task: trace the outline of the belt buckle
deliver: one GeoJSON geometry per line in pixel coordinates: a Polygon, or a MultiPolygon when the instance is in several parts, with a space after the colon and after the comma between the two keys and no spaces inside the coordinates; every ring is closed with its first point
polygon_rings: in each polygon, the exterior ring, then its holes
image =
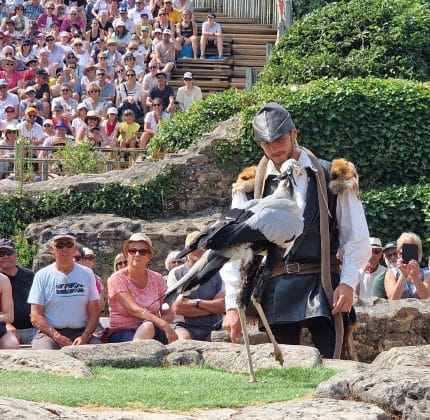
{"type": "Polygon", "coordinates": [[[300,268],[300,264],[296,262],[296,263],[285,264],[285,270],[287,274],[292,274],[297,273],[301,271],[300,268]]]}

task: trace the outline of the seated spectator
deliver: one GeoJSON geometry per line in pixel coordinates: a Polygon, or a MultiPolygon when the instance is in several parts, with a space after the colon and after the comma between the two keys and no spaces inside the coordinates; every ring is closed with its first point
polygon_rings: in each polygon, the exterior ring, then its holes
{"type": "Polygon", "coordinates": [[[32,49],[32,53],[35,57],[39,57],[39,54],[40,50],[46,47],[46,42],[45,37],[46,37],[44,33],[38,33],[36,37],[36,43],[33,45],[32,49]]]}
{"type": "Polygon", "coordinates": [[[147,100],[147,104],[152,110],[152,101],[156,98],[161,98],[163,105],[163,111],[166,111],[172,115],[174,112],[174,103],[175,97],[173,88],[167,85],[167,78],[165,73],[159,70],[156,76],[157,80],[157,85],[150,89],[147,100]]]}
{"type": "Polygon", "coordinates": [[[186,111],[190,108],[192,104],[202,99],[202,93],[200,87],[193,85],[193,76],[191,72],[185,72],[183,77],[185,86],[179,88],[177,92],[176,98],[179,104],[179,106],[182,111],[186,111]]]}
{"type": "Polygon", "coordinates": [[[46,139],[48,137],[55,135],[55,128],[51,119],[45,119],[42,126],[44,131],[44,138],[46,139]]]}
{"type": "Polygon", "coordinates": [[[176,55],[177,51],[180,51],[181,47],[176,41],[176,40],[169,29],[164,29],[163,34],[162,41],[157,44],[155,48],[155,60],[158,64],[161,71],[165,72],[169,78],[176,65],[176,55]]]}
{"type": "Polygon", "coordinates": [[[161,297],[167,289],[161,274],[147,268],[153,258],[154,252],[150,238],[145,233],[135,233],[123,244],[123,254],[129,264],[113,274],[108,280],[108,293],[110,313],[109,323],[110,327],[109,342],[139,341],[150,339],[155,339],[165,344],[175,341],[178,337],[170,325],[173,319],[173,313],[171,309],[163,311],[161,297]]]}
{"type": "Polygon", "coordinates": [[[69,32],[63,31],[59,33],[59,41],[58,45],[61,47],[64,52],[65,56],[66,55],[72,52],[73,53],[72,47],[70,43],[70,38],[71,36],[69,32]]]}
{"type": "Polygon", "coordinates": [[[68,133],[71,133],[71,122],[65,115],[63,106],[59,103],[58,103],[53,107],[52,112],[52,120],[55,127],[59,122],[63,122],[63,124],[67,127],[68,133]]]}
{"type": "Polygon", "coordinates": [[[145,74],[144,67],[136,64],[136,59],[134,55],[134,54],[129,52],[125,54],[123,59],[125,68],[126,75],[128,70],[131,70],[135,72],[137,81],[140,81],[144,74],[145,74]]]}
{"type": "Polygon", "coordinates": [[[16,70],[18,63],[14,58],[10,57],[6,57],[6,58],[2,60],[2,66],[3,70],[0,73],[0,79],[4,79],[7,81],[8,91],[9,93],[13,93],[17,94],[19,89],[22,87],[21,74],[16,70]]]}
{"type": "Polygon", "coordinates": [[[96,73],[96,66],[93,64],[87,64],[84,68],[84,76],[81,81],[81,91],[82,99],[88,97],[88,85],[93,82],[97,82],[96,73]]]}
{"type": "Polygon", "coordinates": [[[112,23],[114,30],[118,23],[125,25],[125,27],[129,33],[134,33],[136,29],[133,20],[129,19],[128,16],[128,11],[126,6],[122,4],[119,8],[119,17],[115,18],[112,23]]]}
{"type": "Polygon", "coordinates": [[[164,33],[164,30],[168,29],[169,30],[174,34],[175,34],[175,24],[170,21],[165,8],[164,7],[159,10],[159,11],[157,20],[154,23],[154,28],[158,28],[162,30],[164,33]]]}
{"type": "Polygon", "coordinates": [[[124,256],[123,253],[120,253],[115,256],[114,263],[113,271],[115,272],[127,266],[127,260],[124,256]]]}
{"type": "Polygon", "coordinates": [[[216,23],[216,15],[213,13],[208,13],[208,20],[202,24],[202,31],[200,45],[201,54],[201,58],[206,58],[205,53],[207,46],[215,46],[218,52],[218,56],[221,60],[223,57],[223,39],[222,32],[220,24],[216,23]]]}
{"type": "Polygon", "coordinates": [[[192,18],[192,12],[187,9],[182,9],[181,14],[182,20],[176,26],[177,43],[183,48],[189,46],[193,47],[192,48],[194,59],[198,59],[198,43],[197,26],[196,22],[192,18]]]}
{"type": "Polygon", "coordinates": [[[397,240],[398,259],[395,268],[388,269],[385,278],[384,286],[389,300],[397,300],[403,298],[410,298],[427,299],[429,296],[430,280],[430,274],[425,275],[419,264],[422,258],[422,243],[420,237],[414,233],[410,232],[403,232],[397,240]],[[402,252],[404,244],[415,244],[418,248],[418,252],[417,259],[412,259],[408,262],[404,262],[402,252]]]}
{"type": "MultiPolygon", "coordinates": [[[[143,78],[145,74],[145,62],[147,54],[146,48],[142,45],[140,45],[139,41],[132,40],[130,44],[128,45],[125,56],[131,54],[135,60],[134,68],[137,74],[139,79],[143,78]],[[137,66],[140,70],[136,70],[137,66]]],[[[132,37],[136,37],[135,33],[132,37]]]]}
{"type": "Polygon", "coordinates": [[[118,44],[117,43],[114,39],[110,38],[107,41],[107,57],[108,65],[112,68],[116,68],[120,65],[121,65],[122,56],[120,52],[117,49],[118,44]]]}
{"type": "Polygon", "coordinates": [[[163,276],[163,278],[166,282],[167,284],[167,278],[169,273],[172,269],[181,265],[184,263],[184,259],[177,257],[181,254],[181,250],[172,250],[174,251],[170,251],[165,260],[165,266],[167,273],[167,275],[163,276]]]}
{"type": "Polygon", "coordinates": [[[122,53],[124,53],[127,47],[131,40],[131,34],[126,28],[126,27],[125,23],[121,21],[117,21],[114,27],[114,32],[115,33],[111,34],[111,39],[113,39],[117,44],[117,49],[122,53]]]}
{"type": "Polygon", "coordinates": [[[76,139],[77,135],[78,132],[81,127],[86,127],[85,118],[86,120],[87,112],[87,108],[85,104],[83,103],[79,103],[76,109],[77,111],[77,117],[73,119],[71,126],[72,134],[75,139],[76,139]]]}
{"type": "Polygon", "coordinates": [[[25,87],[34,86],[36,92],[35,97],[42,101],[43,109],[43,118],[49,118],[50,114],[50,88],[48,83],[49,79],[49,76],[45,69],[38,68],[35,72],[35,80],[30,80],[26,82],[25,87]]]}
{"type": "Polygon", "coordinates": [[[34,86],[28,86],[24,91],[25,95],[25,99],[21,100],[19,107],[19,117],[20,119],[24,118],[25,112],[27,108],[32,107],[36,108],[38,110],[39,114],[39,115],[43,115],[43,105],[42,101],[36,98],[36,91],[34,86]]]}
{"type": "Polygon", "coordinates": [[[379,238],[372,237],[369,238],[372,254],[369,260],[365,266],[359,269],[359,282],[356,291],[356,293],[361,300],[368,299],[373,296],[372,291],[373,293],[374,282],[377,277],[386,272],[386,268],[380,265],[383,249],[381,241],[379,238]]]}
{"type": "MultiPolygon", "coordinates": [[[[220,274],[216,273],[212,278],[187,296],[177,300],[173,303],[172,308],[175,314],[174,329],[180,339],[191,339],[205,341],[211,341],[211,331],[219,328],[225,311],[223,284],[220,274]]],[[[201,256],[205,252],[201,248],[188,253],[186,263],[170,271],[168,278],[168,287],[171,287],[185,275],[201,256]]],[[[189,246],[201,232],[193,232],[188,235],[185,244],[185,248],[189,246]]]]}
{"type": "Polygon", "coordinates": [[[53,99],[52,102],[52,107],[55,108],[55,106],[60,105],[63,107],[63,114],[64,118],[70,122],[77,116],[77,111],[78,101],[72,97],[72,90],[70,86],[66,83],[62,83],[60,92],[60,96],[53,99]]]}
{"type": "Polygon", "coordinates": [[[103,31],[104,36],[107,37],[111,34],[113,30],[113,26],[111,21],[110,21],[108,13],[106,10],[103,10],[99,12],[97,20],[98,20],[100,26],[100,30],[103,31]]]}
{"type": "Polygon", "coordinates": [[[136,73],[133,69],[128,69],[125,74],[126,76],[126,81],[120,84],[118,90],[118,94],[116,99],[116,103],[118,110],[120,118],[126,110],[132,110],[136,119],[140,119],[143,114],[142,99],[142,88],[141,83],[137,82],[136,73]]]}
{"type": "Polygon", "coordinates": [[[135,3],[135,7],[128,10],[128,18],[132,20],[135,25],[139,24],[141,20],[141,14],[144,13],[148,15],[148,20],[153,20],[153,17],[150,8],[145,6],[145,0],[136,0],[135,3]]]}
{"type": "Polygon", "coordinates": [[[16,126],[19,122],[19,121],[15,116],[15,109],[13,105],[9,104],[5,106],[5,119],[1,120],[0,121],[0,132],[4,132],[6,128],[6,127],[11,125],[16,126]]]}
{"type": "MultiPolygon", "coordinates": [[[[33,54],[31,50],[31,41],[28,39],[24,39],[17,50],[16,55],[16,59],[27,67],[28,63],[30,59],[37,61],[36,57],[33,54]]],[[[21,70],[22,71],[24,70],[24,66],[21,70]]],[[[19,67],[18,70],[20,70],[19,67]]]]}
{"type": "MultiPolygon", "coordinates": [[[[395,242],[390,242],[385,245],[383,251],[383,255],[385,264],[388,269],[395,268],[397,261],[397,246],[395,242]]],[[[386,293],[384,284],[386,271],[375,277],[372,294],[372,296],[383,298],[387,299],[387,295],[386,293]]]]}
{"type": "Polygon", "coordinates": [[[54,13],[55,7],[53,2],[47,2],[45,5],[45,11],[37,17],[37,22],[38,26],[42,31],[47,33],[51,31],[51,27],[53,22],[59,23],[60,22],[58,18],[54,13]]]}
{"type": "Polygon", "coordinates": [[[31,304],[31,321],[38,331],[32,342],[32,349],[57,349],[71,345],[95,344],[101,341],[92,335],[98,325],[99,317],[99,294],[97,290],[94,274],[90,269],[74,262],[76,247],[75,235],[66,228],[60,228],[52,231],[51,244],[51,251],[56,261],[36,273],[27,301],[31,304]]]}
{"type": "Polygon", "coordinates": [[[155,28],[153,32],[153,36],[151,48],[150,58],[151,60],[155,60],[156,59],[155,54],[155,49],[157,45],[161,42],[162,42],[163,36],[163,30],[159,28],[155,28]]]}
{"type": "Polygon", "coordinates": [[[179,10],[173,8],[173,4],[172,0],[164,0],[164,7],[170,22],[171,22],[173,26],[175,25],[181,21],[181,17],[180,12],[179,10]]]}
{"type": "Polygon", "coordinates": [[[83,102],[87,107],[88,111],[93,111],[102,117],[105,117],[107,112],[108,104],[104,99],[100,97],[101,90],[97,82],[90,82],[87,87],[87,92],[89,97],[83,100],[83,102]]]}
{"type": "Polygon", "coordinates": [[[146,51],[150,48],[151,42],[149,37],[148,36],[151,31],[152,31],[153,27],[148,18],[147,14],[143,13],[142,15],[141,13],[141,19],[140,23],[136,26],[136,33],[132,35],[132,41],[135,41],[137,36],[138,37],[143,37],[143,33],[145,32],[145,36],[142,40],[139,38],[139,44],[143,46],[144,47],[146,51]]]}
{"type": "Polygon", "coordinates": [[[18,114],[19,99],[17,95],[13,93],[8,92],[8,85],[6,79],[0,79],[0,119],[6,119],[5,113],[6,107],[12,105],[14,108],[14,114],[17,118],[18,114]]]}
{"type": "Polygon", "coordinates": [[[100,312],[103,312],[105,308],[104,292],[105,286],[105,282],[96,274],[94,270],[95,266],[95,261],[96,255],[93,250],[87,247],[83,247],[80,253],[81,259],[80,261],[77,260],[75,254],[75,261],[91,269],[95,276],[97,288],[100,296],[99,303],[99,308],[100,312]]]}
{"type": "Polygon", "coordinates": [[[17,265],[17,254],[14,242],[6,237],[0,240],[0,269],[3,274],[8,277],[11,285],[13,300],[14,316],[13,322],[10,322],[7,327],[8,331],[14,334],[18,340],[20,344],[30,344],[35,335],[35,331],[30,319],[30,306],[27,302],[29,292],[33,282],[34,274],[32,271],[17,265]]]}
{"type": "Polygon", "coordinates": [[[101,120],[101,116],[94,111],[89,111],[86,116],[85,119],[85,124],[87,125],[80,127],[77,131],[77,132],[75,140],[75,144],[78,144],[84,141],[86,141],[90,134],[90,130],[94,127],[96,126],[100,126],[101,120]]]}
{"type": "Polygon", "coordinates": [[[15,6],[15,15],[10,18],[14,23],[15,29],[22,37],[29,29],[30,23],[28,17],[24,16],[24,7],[21,5],[23,4],[19,4],[15,6]]]}
{"type": "MultiPolygon", "coordinates": [[[[128,148],[131,149],[135,149],[137,144],[137,137],[140,126],[135,120],[134,112],[130,108],[123,112],[123,119],[119,127],[119,135],[118,140],[120,149],[124,149],[128,148]]],[[[121,152],[121,158],[125,155],[121,152]]],[[[136,155],[132,155],[132,159],[134,159],[136,155]]]]}
{"type": "MultiPolygon", "coordinates": [[[[98,63],[96,65],[96,75],[99,70],[101,70],[105,72],[105,79],[112,80],[114,79],[114,67],[110,66],[108,60],[108,52],[106,51],[100,51],[97,55],[97,59],[98,63]]],[[[106,96],[116,96],[111,94],[112,95],[103,95],[106,96]]],[[[98,77],[97,80],[99,80],[98,77]]]]}
{"type": "Polygon", "coordinates": [[[142,101],[144,105],[145,114],[147,110],[147,100],[150,89],[156,86],[157,86],[157,78],[156,76],[158,72],[158,66],[156,62],[157,61],[151,61],[148,66],[149,72],[143,77],[142,86],[142,101]]]}
{"type": "Polygon", "coordinates": [[[84,49],[84,45],[82,39],[76,37],[73,41],[72,46],[72,50],[74,54],[77,58],[78,60],[78,64],[84,67],[88,64],[94,63],[93,62],[93,61],[90,56],[90,55],[87,50],[84,49]]]}
{"type": "Polygon", "coordinates": [[[46,47],[49,52],[49,61],[50,65],[56,69],[56,68],[61,67],[61,62],[63,61],[65,53],[64,49],[60,46],[61,45],[56,44],[56,40],[55,36],[51,33],[47,33],[46,37],[47,47],[46,47]]]}
{"type": "Polygon", "coordinates": [[[157,130],[161,121],[170,119],[170,114],[162,110],[162,102],[160,98],[155,98],[152,102],[152,110],[145,115],[144,130],[140,140],[140,148],[145,149],[157,130]]]}
{"type": "MultiPolygon", "coordinates": [[[[70,140],[67,138],[68,126],[62,121],[60,121],[55,124],[55,131],[54,135],[46,138],[43,143],[43,147],[53,147],[64,146],[68,144],[72,144],[70,140]]],[[[55,151],[41,150],[38,155],[39,159],[42,159],[48,157],[52,158],[55,151]]],[[[59,171],[57,170],[53,170],[54,173],[59,171]]]]}
{"type": "Polygon", "coordinates": [[[85,37],[88,43],[92,44],[93,43],[102,36],[106,36],[106,35],[103,30],[100,29],[100,25],[98,20],[97,19],[93,19],[91,23],[91,27],[90,30],[86,31],[85,37]]]}
{"type": "Polygon", "coordinates": [[[42,126],[38,123],[36,121],[38,117],[38,110],[33,107],[28,107],[25,112],[25,120],[18,124],[17,127],[19,131],[19,135],[24,139],[30,144],[37,146],[42,144],[44,139],[44,134],[42,126]]]}
{"type": "Polygon", "coordinates": [[[14,320],[14,310],[11,285],[8,277],[0,273],[0,307],[3,309],[0,313],[0,349],[19,349],[19,343],[17,338],[14,333],[7,330],[6,324],[11,324],[14,320]]]}
{"type": "MultiPolygon", "coordinates": [[[[5,146],[10,146],[10,149],[0,149],[0,157],[5,158],[14,158],[14,154],[18,131],[14,123],[6,126],[4,131],[4,135],[0,142],[0,145],[5,146]]],[[[14,169],[14,162],[6,162],[2,161],[0,164],[0,179],[2,179],[10,174],[14,169]]],[[[1,267],[1,257],[0,259],[0,269],[1,267]]]]}
{"type": "MultiPolygon", "coordinates": [[[[152,40],[150,36],[150,34],[152,31],[150,26],[142,26],[140,36],[139,44],[144,47],[147,52],[146,54],[145,61],[145,62],[149,61],[152,44],[152,40]]],[[[132,41],[136,40],[137,34],[133,35],[132,36],[132,41]]]]}
{"type": "Polygon", "coordinates": [[[163,7],[163,0],[150,0],[150,2],[149,6],[154,19],[158,17],[159,10],[163,7]]]}
{"type": "Polygon", "coordinates": [[[116,97],[116,90],[114,84],[106,81],[108,69],[99,66],[96,71],[97,81],[101,91],[100,95],[102,100],[106,101],[110,105],[114,104],[116,97]]]}
{"type": "Polygon", "coordinates": [[[102,136],[104,140],[101,147],[110,147],[114,148],[117,144],[117,138],[119,130],[120,124],[118,120],[118,110],[114,107],[110,107],[107,112],[107,118],[102,120],[101,126],[102,136]]]}
{"type": "Polygon", "coordinates": [[[61,31],[66,31],[71,32],[71,28],[73,24],[77,24],[78,25],[80,30],[83,31],[85,30],[85,26],[84,22],[81,17],[78,16],[78,9],[75,7],[71,7],[68,14],[67,15],[62,21],[60,28],[61,31]]]}

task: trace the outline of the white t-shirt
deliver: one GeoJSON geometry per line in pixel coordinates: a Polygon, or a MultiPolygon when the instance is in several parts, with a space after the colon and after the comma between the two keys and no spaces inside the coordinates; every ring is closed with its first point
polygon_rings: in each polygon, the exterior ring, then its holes
{"type": "Polygon", "coordinates": [[[17,127],[19,131],[19,135],[24,138],[29,140],[33,143],[35,140],[38,141],[42,140],[45,136],[43,129],[43,128],[40,124],[36,123],[35,122],[31,129],[26,128],[26,122],[24,121],[17,125],[17,127]]]}
{"type": "Polygon", "coordinates": [[[95,276],[91,269],[81,265],[75,264],[72,272],[67,275],[57,270],[55,262],[38,271],[35,275],[33,283],[29,293],[28,303],[33,304],[44,305],[44,316],[48,322],[55,328],[71,328],[76,329],[85,327],[87,323],[87,304],[91,301],[99,301],[99,294],[97,290],[95,276]]]}
{"type": "Polygon", "coordinates": [[[161,120],[157,123],[154,117],[154,113],[155,112],[151,111],[146,114],[144,119],[145,123],[149,122],[150,124],[150,129],[154,131],[156,131],[158,128],[159,123],[163,120],[169,120],[170,118],[170,114],[166,112],[162,112],[161,120]]]}
{"type": "Polygon", "coordinates": [[[12,93],[7,93],[6,99],[2,100],[4,101],[0,100],[0,119],[2,120],[6,119],[5,111],[5,107],[8,105],[13,105],[15,109],[19,104],[19,99],[17,95],[12,93]]]}

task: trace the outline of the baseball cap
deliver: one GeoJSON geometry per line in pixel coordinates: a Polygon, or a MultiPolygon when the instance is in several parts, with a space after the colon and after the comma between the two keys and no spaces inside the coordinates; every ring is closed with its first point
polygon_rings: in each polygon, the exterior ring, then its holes
{"type": "Polygon", "coordinates": [[[192,72],[185,72],[183,78],[184,79],[193,79],[193,77],[192,72]]]}
{"type": "Polygon", "coordinates": [[[0,79],[0,86],[7,86],[8,84],[6,80],[4,79],[0,79]]]}
{"type": "Polygon", "coordinates": [[[51,240],[55,241],[56,240],[62,238],[70,238],[75,240],[75,234],[70,231],[69,228],[65,227],[61,227],[51,232],[53,233],[51,235],[51,240]]]}
{"type": "Polygon", "coordinates": [[[0,239],[0,248],[5,248],[15,250],[15,245],[13,241],[9,239],[5,238],[1,238],[3,239],[0,239]]]}
{"type": "Polygon", "coordinates": [[[38,115],[38,110],[34,107],[28,107],[25,111],[25,115],[29,115],[27,114],[33,113],[37,115],[38,115]]]}
{"type": "Polygon", "coordinates": [[[164,35],[168,34],[169,36],[171,33],[170,29],[164,29],[163,34],[164,35]]]}
{"type": "Polygon", "coordinates": [[[161,28],[157,28],[154,30],[154,34],[157,33],[163,33],[162,29],[161,28]]]}
{"type": "Polygon", "coordinates": [[[55,126],[55,130],[56,129],[62,128],[68,130],[68,128],[64,121],[60,120],[60,122],[59,120],[55,126]]]}
{"type": "Polygon", "coordinates": [[[116,114],[116,115],[118,114],[118,110],[114,107],[110,107],[109,109],[108,107],[107,114],[116,114]]]}
{"type": "Polygon", "coordinates": [[[148,243],[152,248],[152,242],[148,235],[142,232],[138,233],[136,233],[131,235],[128,241],[131,242],[137,242],[142,241],[148,243]]]}
{"type": "Polygon", "coordinates": [[[53,110],[59,110],[63,111],[64,109],[63,105],[60,104],[56,104],[53,108],[53,110]]]}

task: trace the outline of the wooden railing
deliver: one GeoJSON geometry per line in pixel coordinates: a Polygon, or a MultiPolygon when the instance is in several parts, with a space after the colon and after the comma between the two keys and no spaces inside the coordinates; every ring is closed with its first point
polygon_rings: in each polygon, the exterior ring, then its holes
{"type": "Polygon", "coordinates": [[[270,24],[274,28],[278,27],[281,21],[286,22],[288,28],[291,22],[291,14],[292,0],[194,0],[195,7],[200,8],[207,8],[216,13],[227,13],[230,17],[245,18],[252,18],[256,19],[258,23],[265,24],[270,24]],[[281,19],[279,11],[280,5],[283,6],[284,13],[281,19]]]}

